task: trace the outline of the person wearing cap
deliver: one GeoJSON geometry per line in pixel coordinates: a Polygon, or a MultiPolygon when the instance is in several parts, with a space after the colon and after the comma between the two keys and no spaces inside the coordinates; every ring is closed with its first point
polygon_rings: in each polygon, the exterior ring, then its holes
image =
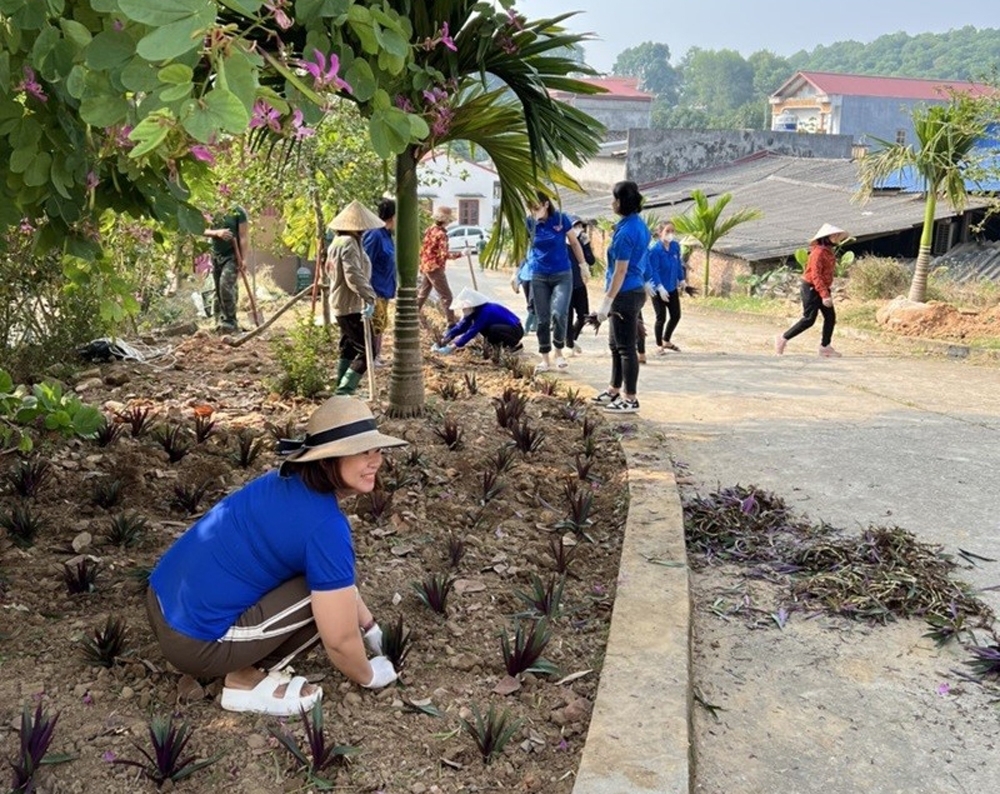
{"type": "Polygon", "coordinates": [[[195,677],[225,677],[219,705],[227,710],[289,717],[313,706],[322,696],[322,689],[281,671],[294,659],[321,643],[333,665],[353,682],[370,689],[385,687],[398,677],[391,662],[381,652],[382,632],[356,588],[355,557],[350,525],[338,503],[345,497],[373,491],[383,449],[405,445],[406,441],[380,433],[370,410],[356,398],[334,396],[317,408],[308,420],[304,440],[280,442],[279,453],[285,457],[279,468],[260,476],[220,501],[174,542],[157,563],[149,579],[146,601],[148,618],[164,657],[180,671],[195,677]]]}
{"type": "Polygon", "coordinates": [[[392,234],[395,225],[396,203],[392,198],[384,198],[378,205],[376,213],[383,223],[383,228],[370,229],[364,232],[361,243],[372,264],[371,283],[376,296],[374,314],[372,319],[373,339],[373,356],[376,367],[382,366],[380,358],[383,335],[388,326],[389,304],[396,297],[397,283],[397,272],[394,240],[392,234]]]}
{"type": "Polygon", "coordinates": [[[571,266],[573,286],[568,306],[567,321],[566,347],[572,350],[573,355],[582,355],[582,350],[577,341],[590,312],[588,293],[582,270],[585,264],[589,269],[596,261],[583,220],[575,216],[571,216],[572,227],[577,233],[577,237],[583,256],[583,261],[577,261],[571,257],[571,266]],[[573,316],[575,311],[576,317],[575,322],[573,316]]]}
{"type": "Polygon", "coordinates": [[[434,353],[449,354],[458,348],[462,348],[478,335],[482,335],[489,344],[520,351],[524,330],[518,317],[503,305],[488,301],[485,295],[469,288],[463,288],[452,305],[463,312],[463,319],[448,328],[443,338],[444,345],[432,349],[434,353]]]}
{"type": "Polygon", "coordinates": [[[425,231],[421,245],[419,266],[421,278],[417,293],[417,309],[419,313],[433,288],[437,293],[449,325],[453,325],[458,319],[452,307],[453,295],[448,282],[445,269],[448,260],[458,258],[461,253],[449,251],[446,227],[453,219],[453,211],[450,207],[438,206],[432,216],[432,223],[425,231]]]}
{"type": "Polygon", "coordinates": [[[803,307],[803,317],[775,340],[775,354],[782,355],[788,341],[814,325],[818,314],[823,314],[823,323],[819,355],[823,357],[840,357],[840,353],[832,348],[831,344],[836,318],[831,290],[835,273],[836,259],[834,248],[848,237],[845,231],[829,223],[824,223],[810,241],[810,250],[807,263],[802,275],[800,294],[803,307]]]}
{"type": "Polygon", "coordinates": [[[336,395],[352,395],[367,370],[367,364],[364,322],[373,318],[376,295],[372,285],[372,264],[362,244],[362,233],[368,230],[384,228],[383,221],[355,199],[329,223],[329,227],[335,235],[327,250],[326,267],[331,279],[332,309],[340,331],[339,348],[340,353],[336,378],[336,395]]]}

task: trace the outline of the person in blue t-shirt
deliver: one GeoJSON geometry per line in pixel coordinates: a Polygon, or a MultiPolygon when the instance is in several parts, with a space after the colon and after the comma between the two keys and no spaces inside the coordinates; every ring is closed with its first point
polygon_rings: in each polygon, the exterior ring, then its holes
{"type": "Polygon", "coordinates": [[[531,296],[537,318],[537,336],[541,361],[536,367],[537,372],[547,371],[554,365],[561,370],[568,366],[562,352],[566,344],[568,307],[573,285],[571,258],[581,264],[585,262],[583,251],[577,238],[578,230],[574,229],[570,217],[556,208],[548,196],[539,190],[536,201],[530,208],[530,215],[527,222],[532,239],[529,255],[531,271],[531,296]],[[554,362],[549,359],[554,345],[555,349],[554,362]]]}
{"type": "Polygon", "coordinates": [[[379,367],[384,366],[380,356],[383,336],[388,327],[389,305],[396,295],[397,285],[397,268],[393,232],[395,224],[396,202],[390,198],[384,198],[377,207],[376,214],[384,222],[384,227],[365,231],[362,237],[362,245],[372,264],[371,284],[376,296],[372,321],[374,366],[379,367]]]}
{"type": "Polygon", "coordinates": [[[611,380],[608,388],[593,398],[593,402],[604,406],[604,410],[613,413],[633,413],[638,411],[637,386],[639,367],[637,347],[637,328],[638,318],[646,298],[645,286],[646,256],[650,238],[649,230],[639,214],[643,199],[634,181],[620,181],[614,187],[612,193],[612,208],[621,218],[615,225],[608,250],[605,295],[596,316],[599,323],[609,319],[609,344],[612,356],[611,380]]]}
{"type": "Polygon", "coordinates": [[[527,315],[524,324],[524,332],[529,333],[537,329],[537,319],[531,294],[531,263],[530,256],[526,256],[514,273],[511,279],[511,287],[516,294],[522,290],[525,298],[527,315]]]}
{"type": "Polygon", "coordinates": [[[448,328],[443,338],[444,345],[433,348],[433,353],[450,354],[458,348],[462,348],[478,335],[482,335],[488,343],[512,350],[521,350],[524,331],[520,321],[515,314],[505,307],[498,303],[489,302],[486,296],[470,288],[463,288],[452,305],[463,312],[463,317],[460,321],[448,328]]]}
{"type": "Polygon", "coordinates": [[[219,704],[226,710],[288,716],[310,708],[323,696],[320,688],[281,672],[295,658],[321,642],[330,660],[349,680],[372,689],[386,686],[398,677],[391,662],[382,653],[382,632],[356,589],[354,550],[350,526],[338,503],[347,496],[373,491],[384,448],[406,445],[406,441],[380,433],[366,404],[351,397],[329,397],[310,417],[303,441],[282,440],[278,452],[286,457],[280,468],[255,479],[217,503],[167,550],[150,575],[146,606],[153,632],[166,659],[182,672],[195,677],[225,677],[219,704]]]}
{"type": "Polygon", "coordinates": [[[676,328],[681,316],[680,292],[686,287],[684,266],[679,243],[675,240],[675,228],[673,222],[665,221],[658,226],[659,238],[651,241],[648,254],[648,264],[649,276],[654,291],[652,302],[655,314],[654,332],[658,353],[662,355],[668,350],[679,352],[679,348],[671,341],[672,333],[676,328]]]}

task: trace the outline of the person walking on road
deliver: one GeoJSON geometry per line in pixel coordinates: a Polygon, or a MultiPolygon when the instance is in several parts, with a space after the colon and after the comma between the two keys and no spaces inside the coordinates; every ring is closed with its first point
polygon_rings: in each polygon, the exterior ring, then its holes
{"type": "Polygon", "coordinates": [[[234,206],[230,211],[215,219],[212,228],[206,228],[203,234],[212,241],[212,261],[215,296],[214,314],[218,317],[218,331],[222,333],[233,333],[241,331],[237,318],[238,286],[241,263],[244,262],[249,251],[248,214],[241,206],[234,206]]]}
{"type": "Polygon", "coordinates": [[[609,345],[612,356],[610,387],[593,398],[594,404],[604,405],[604,410],[610,413],[634,413],[638,411],[637,386],[639,370],[637,347],[637,332],[638,318],[646,298],[644,279],[650,236],[649,230],[639,214],[643,199],[635,182],[623,180],[615,185],[612,192],[612,209],[622,218],[615,225],[607,256],[608,264],[604,299],[597,313],[598,322],[609,320],[609,345]]]}
{"type": "Polygon", "coordinates": [[[384,198],[377,207],[377,214],[384,224],[382,228],[370,229],[364,232],[361,243],[372,264],[371,283],[376,295],[374,314],[372,320],[373,344],[373,359],[376,367],[384,366],[380,358],[383,335],[388,328],[389,304],[396,297],[397,284],[397,273],[395,249],[392,233],[395,225],[396,203],[392,198],[384,198]]]}
{"type": "Polygon", "coordinates": [[[432,289],[437,292],[449,326],[457,322],[457,316],[452,308],[453,296],[445,270],[448,259],[458,259],[460,252],[450,252],[446,226],[453,221],[453,211],[450,207],[440,206],[434,212],[432,218],[433,222],[425,232],[420,251],[420,267],[421,279],[417,294],[417,309],[419,314],[432,289]]]}
{"type": "Polygon", "coordinates": [[[654,333],[658,356],[670,351],[679,352],[679,348],[670,340],[680,320],[681,316],[680,292],[685,288],[685,269],[682,261],[680,244],[675,240],[675,227],[671,221],[664,221],[659,228],[659,238],[651,242],[648,255],[649,275],[654,291],[651,302],[655,313],[654,333]]]}
{"type": "Polygon", "coordinates": [[[383,227],[383,221],[355,199],[329,223],[335,235],[327,251],[326,264],[331,280],[332,309],[340,332],[339,348],[340,352],[336,381],[335,395],[353,395],[362,377],[367,371],[367,363],[364,321],[373,317],[376,294],[372,286],[372,264],[361,243],[362,232],[383,227]]]}
{"type": "Polygon", "coordinates": [[[810,252],[800,285],[800,292],[804,316],[775,340],[775,353],[782,356],[788,341],[814,325],[818,313],[824,315],[819,355],[823,357],[840,357],[840,353],[831,346],[836,317],[831,290],[835,272],[836,259],[834,247],[848,237],[846,231],[825,222],[810,241],[810,252]]]}

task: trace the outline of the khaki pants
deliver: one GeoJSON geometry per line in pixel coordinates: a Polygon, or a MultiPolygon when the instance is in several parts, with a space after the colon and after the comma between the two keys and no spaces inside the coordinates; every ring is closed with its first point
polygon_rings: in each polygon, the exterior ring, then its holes
{"type": "Polygon", "coordinates": [[[456,323],[456,316],[451,307],[453,296],[446,275],[444,267],[423,274],[417,291],[417,308],[419,313],[432,289],[436,291],[440,298],[442,310],[446,313],[448,325],[456,323]]]}

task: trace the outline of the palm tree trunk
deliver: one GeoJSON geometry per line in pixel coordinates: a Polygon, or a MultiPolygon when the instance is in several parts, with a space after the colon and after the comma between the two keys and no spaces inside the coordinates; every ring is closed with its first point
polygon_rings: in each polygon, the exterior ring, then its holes
{"type": "Polygon", "coordinates": [[[424,389],[420,333],[416,300],[420,241],[418,185],[416,171],[416,151],[410,146],[396,158],[396,188],[397,192],[396,239],[397,270],[399,279],[394,330],[395,347],[390,382],[388,415],[395,418],[407,418],[421,415],[424,405],[424,389]]]}
{"type": "Polygon", "coordinates": [[[936,204],[936,192],[928,190],[925,208],[925,213],[920,243],[914,273],[909,292],[909,300],[922,303],[926,301],[927,284],[930,262],[936,204]]]}
{"type": "Polygon", "coordinates": [[[704,279],[703,284],[704,296],[707,297],[711,295],[710,282],[710,258],[711,248],[704,248],[704,268],[703,277],[704,279]]]}

